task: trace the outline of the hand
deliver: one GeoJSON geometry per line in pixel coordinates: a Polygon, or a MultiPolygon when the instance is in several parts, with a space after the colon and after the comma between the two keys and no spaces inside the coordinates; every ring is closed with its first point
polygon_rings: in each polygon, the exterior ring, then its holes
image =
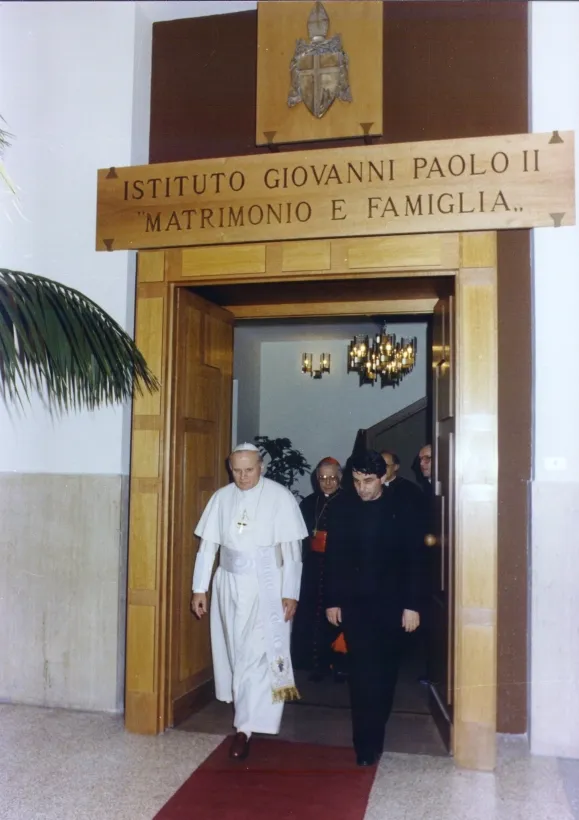
{"type": "Polygon", "coordinates": [[[206,593],[193,593],[191,598],[191,602],[190,607],[193,614],[200,620],[207,612],[207,597],[206,593]]]}
{"type": "Polygon", "coordinates": [[[420,623],[420,617],[418,612],[406,609],[402,613],[402,626],[406,632],[413,632],[419,627],[420,623]]]}
{"type": "Polygon", "coordinates": [[[297,600],[288,598],[282,598],[282,606],[284,611],[285,617],[285,622],[291,621],[295,614],[297,607],[297,600]]]}
{"type": "Polygon", "coordinates": [[[326,609],[326,616],[329,622],[335,627],[339,626],[342,622],[342,617],[341,608],[336,607],[326,609]]]}

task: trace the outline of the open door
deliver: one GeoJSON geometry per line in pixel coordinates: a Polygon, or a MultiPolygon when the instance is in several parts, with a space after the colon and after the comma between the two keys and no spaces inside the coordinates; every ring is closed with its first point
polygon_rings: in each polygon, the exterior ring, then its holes
{"type": "Polygon", "coordinates": [[[170,536],[169,588],[172,599],[168,649],[169,656],[168,705],[169,725],[178,725],[212,696],[212,668],[208,617],[198,621],[190,611],[192,572],[198,544],[193,531],[204,507],[215,490],[227,483],[226,459],[230,449],[233,354],[233,317],[230,313],[195,295],[182,286],[176,292],[175,335],[175,364],[172,380],[174,393],[171,489],[173,531],[170,536]]]}
{"type": "Polygon", "coordinates": [[[455,498],[454,485],[455,401],[454,297],[450,295],[438,300],[434,310],[432,339],[433,395],[433,455],[432,468],[433,518],[436,540],[430,548],[431,585],[430,630],[430,703],[432,712],[446,745],[450,749],[453,712],[454,662],[453,654],[454,622],[453,602],[454,596],[454,528],[455,498]]]}

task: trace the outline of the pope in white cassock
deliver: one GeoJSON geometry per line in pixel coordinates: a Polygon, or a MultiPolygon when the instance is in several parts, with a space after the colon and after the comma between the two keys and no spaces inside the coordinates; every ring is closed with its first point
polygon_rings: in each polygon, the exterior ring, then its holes
{"type": "Polygon", "coordinates": [[[296,500],[288,489],[262,476],[263,463],[256,445],[246,443],[235,447],[228,462],[235,482],[214,493],[203,513],[195,532],[201,539],[193,574],[192,610],[199,619],[207,612],[207,593],[216,554],[219,550],[219,565],[214,578],[210,617],[210,625],[216,696],[218,700],[234,703],[234,725],[236,732],[230,751],[232,758],[247,757],[252,732],[275,734],[279,733],[284,701],[298,698],[290,656],[290,622],[296,610],[302,571],[301,539],[307,537],[307,530],[296,500]]]}

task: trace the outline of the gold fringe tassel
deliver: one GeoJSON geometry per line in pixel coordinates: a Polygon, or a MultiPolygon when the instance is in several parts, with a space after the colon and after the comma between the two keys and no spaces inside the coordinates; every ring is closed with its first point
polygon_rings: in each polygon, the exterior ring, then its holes
{"type": "Polygon", "coordinates": [[[273,702],[276,703],[292,701],[301,699],[301,696],[296,686],[287,686],[279,689],[273,690],[273,702]]]}

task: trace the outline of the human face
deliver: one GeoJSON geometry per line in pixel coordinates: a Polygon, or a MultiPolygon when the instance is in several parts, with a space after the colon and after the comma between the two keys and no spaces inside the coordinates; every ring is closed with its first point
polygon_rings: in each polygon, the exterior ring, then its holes
{"type": "Polygon", "coordinates": [[[385,481],[389,482],[395,477],[399,467],[399,465],[395,464],[392,454],[385,451],[382,455],[387,467],[385,481]]]}
{"type": "Polygon", "coordinates": [[[381,496],[386,476],[379,477],[374,474],[366,474],[353,471],[353,480],[356,491],[363,502],[376,500],[381,496]]]}
{"type": "Polygon", "coordinates": [[[327,463],[321,465],[317,473],[318,482],[321,490],[325,495],[331,495],[336,492],[340,485],[340,470],[338,465],[327,463]]]}
{"type": "Polygon", "coordinates": [[[419,451],[419,461],[420,467],[422,474],[425,478],[430,479],[431,477],[431,445],[427,445],[419,451]]]}
{"type": "Polygon", "coordinates": [[[262,474],[262,463],[258,453],[249,451],[239,451],[231,455],[230,460],[230,466],[234,482],[240,490],[248,490],[256,486],[262,474]]]}

